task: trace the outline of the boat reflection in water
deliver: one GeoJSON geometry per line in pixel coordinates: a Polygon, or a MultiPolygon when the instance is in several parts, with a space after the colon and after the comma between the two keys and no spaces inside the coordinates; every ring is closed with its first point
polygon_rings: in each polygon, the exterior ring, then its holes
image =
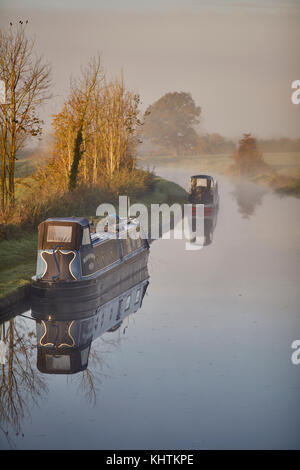
{"type": "Polygon", "coordinates": [[[71,311],[60,315],[59,311],[52,315],[48,315],[32,309],[32,317],[36,319],[37,341],[37,367],[40,372],[50,374],[74,374],[87,369],[90,351],[92,342],[105,333],[115,331],[119,328],[124,320],[140,309],[149,283],[147,265],[141,270],[117,284],[113,284],[111,289],[106,285],[106,294],[99,299],[99,307],[88,315],[86,309],[82,316],[77,311],[73,316],[71,311]]]}
{"type": "MultiPolygon", "coordinates": [[[[46,374],[73,374],[74,380],[67,382],[77,388],[90,403],[95,404],[97,387],[105,376],[103,372],[103,358],[98,346],[92,347],[92,342],[105,333],[116,331],[129,316],[140,309],[149,283],[149,276],[147,267],[148,251],[143,256],[136,259],[136,263],[121,263],[118,269],[103,278],[97,308],[93,307],[95,297],[89,305],[90,310],[84,308],[82,313],[71,302],[67,312],[65,300],[55,306],[50,298],[48,304],[44,301],[39,304],[35,299],[33,303],[29,299],[18,304],[1,316],[0,329],[0,340],[6,349],[0,370],[1,386],[0,391],[0,444],[3,437],[9,446],[14,446],[14,441],[22,432],[22,423],[26,415],[27,421],[30,417],[30,403],[40,403],[40,399],[48,393],[48,384],[46,374]],[[37,370],[33,365],[37,346],[37,370]]],[[[115,338],[108,343],[113,346],[115,338]]],[[[108,352],[106,342],[105,355],[108,352]]]]}
{"type": "MultiPolygon", "coordinates": [[[[217,205],[217,207],[210,212],[211,213],[205,213],[204,211],[204,233],[203,237],[193,237],[190,241],[190,243],[195,244],[199,244],[205,246],[212,244],[213,240],[213,234],[217,223],[218,211],[219,207],[217,205]]],[[[204,209],[205,211],[205,206],[204,209]]]]}
{"type": "Polygon", "coordinates": [[[189,197],[189,202],[192,203],[192,215],[190,231],[191,236],[189,240],[190,245],[189,249],[199,249],[199,247],[206,246],[212,244],[213,239],[213,235],[217,222],[219,206],[219,200],[218,183],[212,176],[204,175],[195,175],[191,177],[191,185],[189,197]],[[197,213],[196,204],[203,204],[203,233],[195,235],[196,231],[197,213]]]}

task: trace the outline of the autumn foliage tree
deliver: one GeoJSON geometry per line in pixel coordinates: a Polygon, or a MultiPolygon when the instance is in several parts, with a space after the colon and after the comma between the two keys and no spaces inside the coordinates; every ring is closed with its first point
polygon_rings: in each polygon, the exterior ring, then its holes
{"type": "Polygon", "coordinates": [[[245,176],[257,173],[259,171],[267,167],[263,160],[262,153],[258,150],[256,139],[249,133],[245,133],[243,137],[239,142],[237,151],[234,156],[235,166],[234,164],[236,170],[241,176],[245,176]]]}
{"type": "Polygon", "coordinates": [[[4,81],[6,90],[6,103],[0,104],[0,128],[1,150],[1,193],[0,202],[1,212],[14,205],[15,201],[15,168],[16,154],[24,145],[29,137],[40,136],[42,122],[37,113],[39,105],[49,98],[50,78],[50,67],[41,57],[34,55],[34,40],[26,38],[25,27],[20,24],[15,27],[11,26],[8,32],[0,32],[0,78],[4,81]]]}
{"type": "Polygon", "coordinates": [[[197,147],[198,135],[194,127],[199,123],[199,119],[201,112],[201,108],[196,105],[190,93],[182,92],[170,92],[163,96],[152,105],[148,107],[145,113],[145,122],[142,131],[143,137],[150,139],[153,143],[162,147],[168,151],[172,151],[175,155],[179,155],[188,151],[192,151],[197,147]]]}
{"type": "Polygon", "coordinates": [[[72,103],[76,110],[76,134],[73,151],[73,158],[69,176],[69,189],[72,190],[76,188],[79,166],[84,150],[82,147],[84,127],[88,113],[89,107],[93,92],[99,83],[100,65],[100,58],[99,55],[97,59],[92,59],[86,68],[82,72],[82,77],[80,81],[72,85],[72,103]]]}
{"type": "Polygon", "coordinates": [[[139,95],[126,89],[122,76],[112,80],[107,80],[101,67],[99,57],[91,60],[82,70],[80,79],[72,81],[69,95],[65,101],[61,112],[53,117],[54,145],[52,157],[45,168],[41,168],[35,176],[41,185],[46,185],[50,190],[62,192],[74,189],[76,185],[93,186],[108,184],[118,178],[121,172],[126,170],[128,174],[135,172],[135,155],[137,139],[137,129],[141,123],[139,116],[139,95]]]}

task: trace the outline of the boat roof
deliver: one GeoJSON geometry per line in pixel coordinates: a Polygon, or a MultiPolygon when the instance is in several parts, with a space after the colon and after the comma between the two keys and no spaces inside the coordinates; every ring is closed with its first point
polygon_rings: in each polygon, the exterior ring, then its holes
{"type": "MultiPolygon", "coordinates": [[[[130,219],[126,218],[119,218],[118,233],[120,234],[129,230],[136,230],[136,225],[140,226],[140,222],[136,219],[134,218],[130,219]]],[[[116,237],[116,229],[115,231],[113,226],[111,231],[103,232],[99,232],[91,233],[91,238],[92,242],[99,243],[106,241],[110,239],[115,239],[116,237]]]]}
{"type": "Polygon", "coordinates": [[[214,178],[213,177],[209,175],[199,174],[200,175],[195,175],[191,176],[191,179],[195,178],[199,179],[203,178],[201,179],[209,179],[214,180],[214,178]]]}
{"type": "Polygon", "coordinates": [[[81,217],[52,217],[54,218],[49,218],[44,221],[45,222],[66,222],[68,223],[73,222],[85,227],[89,225],[89,221],[85,218],[81,217]]]}

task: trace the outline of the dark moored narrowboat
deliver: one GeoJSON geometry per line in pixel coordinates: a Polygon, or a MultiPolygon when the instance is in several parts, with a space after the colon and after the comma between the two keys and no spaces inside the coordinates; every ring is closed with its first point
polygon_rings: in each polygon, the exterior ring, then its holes
{"type": "Polygon", "coordinates": [[[149,247],[147,239],[143,238],[139,223],[136,219],[116,219],[115,224],[107,224],[103,232],[91,233],[91,228],[87,219],[83,218],[69,217],[71,218],[50,218],[40,224],[38,230],[38,247],[36,276],[32,279],[31,294],[32,309],[43,314],[66,316],[78,312],[83,315],[85,311],[90,314],[91,309],[97,309],[99,305],[99,299],[125,279],[137,273],[143,273],[147,266],[149,247]]]}
{"type": "Polygon", "coordinates": [[[204,204],[204,210],[207,209],[207,213],[210,213],[209,209],[213,210],[218,207],[219,203],[218,183],[212,176],[206,175],[192,175],[191,178],[191,182],[189,198],[189,202],[196,204],[204,204]]]}
{"type": "MultiPolygon", "coordinates": [[[[196,209],[197,204],[204,204],[204,213],[203,211],[204,219],[204,236],[200,243],[200,244],[205,246],[211,244],[213,239],[213,233],[216,226],[219,206],[219,198],[218,183],[216,179],[209,175],[200,174],[191,176],[191,181],[189,197],[189,202],[192,203],[192,216],[195,220],[197,214],[196,209]]],[[[191,243],[196,243],[196,237],[191,239],[191,243]]],[[[194,230],[194,220],[192,222],[192,230],[194,230]]]]}

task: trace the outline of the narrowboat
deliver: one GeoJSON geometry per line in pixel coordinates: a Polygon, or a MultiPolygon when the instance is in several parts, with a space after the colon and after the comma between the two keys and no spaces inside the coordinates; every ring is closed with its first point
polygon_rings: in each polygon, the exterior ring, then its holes
{"type": "MultiPolygon", "coordinates": [[[[189,196],[189,202],[192,203],[192,215],[194,219],[196,216],[196,204],[204,204],[204,209],[203,213],[204,217],[204,231],[203,238],[200,242],[203,246],[210,245],[213,239],[213,233],[216,226],[219,207],[219,199],[218,182],[213,176],[200,174],[191,176],[191,182],[189,196]]],[[[194,243],[198,240],[194,236],[190,241],[194,243]]],[[[192,227],[194,230],[194,221],[192,221],[192,227]]]]}
{"type": "Polygon", "coordinates": [[[189,197],[189,202],[196,204],[204,204],[204,215],[208,214],[214,210],[219,207],[219,201],[218,182],[212,176],[206,175],[191,175],[191,181],[189,197]]]}
{"type": "Polygon", "coordinates": [[[120,219],[115,215],[113,224],[108,218],[103,231],[93,231],[91,225],[87,219],[74,217],[62,218],[50,218],[40,224],[38,228],[38,247],[36,276],[32,279],[31,290],[31,301],[32,309],[42,315],[58,315],[62,318],[67,317],[71,314],[78,312],[82,315],[90,313],[91,309],[97,309],[99,305],[99,299],[108,294],[121,282],[138,273],[142,273],[147,267],[149,248],[148,240],[144,237],[138,220],[133,218],[120,219]]]}

